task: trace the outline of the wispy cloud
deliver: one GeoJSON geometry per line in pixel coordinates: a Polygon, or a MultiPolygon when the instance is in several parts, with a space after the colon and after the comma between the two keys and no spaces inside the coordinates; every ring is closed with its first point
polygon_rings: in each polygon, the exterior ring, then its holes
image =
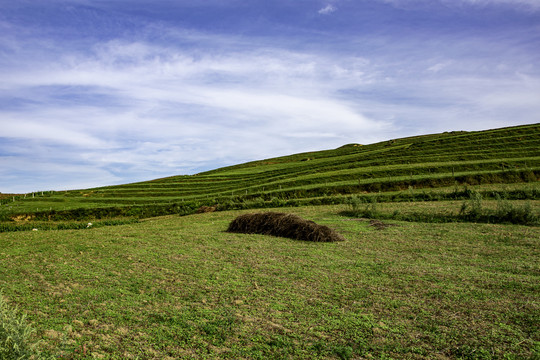
{"type": "Polygon", "coordinates": [[[331,4],[329,4],[319,10],[318,13],[323,15],[327,15],[332,13],[336,11],[337,9],[336,7],[331,4]]]}
{"type": "MultiPolygon", "coordinates": [[[[69,146],[72,156],[111,172],[120,163],[124,164],[126,173],[143,174],[138,180],[180,173],[191,173],[212,167],[211,163],[226,164],[313,149],[312,140],[325,139],[325,146],[336,146],[351,141],[353,134],[362,133],[366,139],[378,139],[387,124],[365,116],[349,102],[336,96],[338,89],[345,84],[353,85],[370,80],[357,68],[366,63],[361,59],[332,59],[305,53],[272,48],[203,54],[141,42],[114,41],[97,45],[90,53],[71,52],[54,61],[43,63],[44,56],[33,56],[28,59],[39,59],[40,67],[31,60],[20,69],[3,70],[0,96],[19,97],[21,102],[20,108],[0,110],[3,138],[19,139],[19,144],[30,141],[41,143],[41,150],[69,146]],[[144,173],[133,170],[144,166],[144,173]]],[[[114,176],[106,176],[103,181],[109,181],[114,176]]]]}
{"type": "MultiPolygon", "coordinates": [[[[357,32],[358,18],[347,31],[335,30],[316,16],[313,26],[325,23],[321,28],[300,28],[298,38],[290,38],[292,23],[288,23],[286,34],[279,32],[288,19],[276,19],[275,34],[224,33],[182,27],[169,18],[162,21],[139,20],[143,14],[121,20],[138,24],[123,32],[114,29],[114,21],[102,20],[110,28],[100,30],[96,37],[72,37],[63,29],[53,36],[36,28],[13,23],[0,17],[0,79],[0,188],[1,192],[107,185],[196,172],[250,160],[339,146],[353,142],[367,143],[422,133],[452,130],[475,130],[538,121],[540,106],[535,100],[540,92],[539,54],[529,28],[507,31],[484,31],[467,36],[456,24],[456,31],[414,33],[390,22],[370,24],[381,31],[357,32]]],[[[362,14],[370,8],[344,1],[339,10],[351,5],[347,12],[362,14]]],[[[320,14],[330,14],[337,9],[329,4],[319,10],[320,14]]],[[[391,16],[402,16],[402,12],[379,4],[386,11],[397,11],[391,16]]],[[[435,15],[427,11],[421,19],[435,15]]]]}

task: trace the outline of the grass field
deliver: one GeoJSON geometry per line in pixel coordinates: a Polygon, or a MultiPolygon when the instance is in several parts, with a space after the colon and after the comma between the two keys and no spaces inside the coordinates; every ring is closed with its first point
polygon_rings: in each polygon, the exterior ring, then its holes
{"type": "Polygon", "coordinates": [[[335,149],[251,162],[189,176],[177,176],[140,183],[70,191],[44,191],[15,195],[0,194],[0,359],[14,329],[34,329],[26,343],[35,343],[43,358],[72,359],[540,359],[540,124],[477,132],[453,132],[400,139],[364,146],[352,144],[335,149]],[[333,243],[314,243],[261,235],[225,233],[231,220],[250,209],[293,213],[334,229],[347,240],[333,243]],[[197,213],[205,205],[216,212],[197,213]]]}
{"type": "MultiPolygon", "coordinates": [[[[540,357],[540,228],[527,226],[459,223],[436,224],[388,221],[393,225],[379,231],[366,220],[341,216],[344,205],[280,209],[334,228],[346,237],[348,241],[336,243],[312,243],[267,236],[224,233],[228,223],[242,212],[234,211],[154,218],[132,224],[83,230],[45,231],[0,234],[0,287],[9,304],[25,312],[36,330],[35,339],[42,339],[41,350],[65,359],[86,358],[231,358],[436,359],[536,359],[540,357]]],[[[391,204],[408,208],[410,204],[391,204]]]]}

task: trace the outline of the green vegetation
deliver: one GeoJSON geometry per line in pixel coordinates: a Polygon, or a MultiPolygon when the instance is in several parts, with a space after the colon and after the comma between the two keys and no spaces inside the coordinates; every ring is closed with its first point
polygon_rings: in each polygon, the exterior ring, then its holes
{"type": "Polygon", "coordinates": [[[540,359],[540,183],[540,124],[486,131],[448,133],[407,138],[365,146],[349,145],[333,150],[294,155],[233,166],[191,176],[179,176],[134,184],[64,192],[39,192],[23,195],[7,195],[0,197],[0,347],[0,359],[53,357],[63,359],[421,359],[540,359]],[[232,220],[248,212],[242,209],[274,209],[282,213],[294,214],[334,230],[346,241],[312,242],[265,235],[226,232],[232,220]]]}
{"type": "Polygon", "coordinates": [[[24,195],[6,196],[0,199],[0,222],[4,224],[3,231],[33,228],[27,225],[35,221],[60,222],[80,222],[104,219],[145,218],[170,214],[193,214],[200,206],[215,206],[219,210],[280,207],[347,203],[351,196],[369,197],[376,194],[379,202],[448,200],[469,199],[471,191],[477,191],[485,200],[503,196],[508,200],[539,199],[538,179],[540,172],[540,124],[536,124],[477,132],[455,132],[398,139],[365,146],[348,145],[332,150],[299,154],[237,165],[190,176],[177,176],[140,183],[62,192],[43,191],[24,195]],[[503,183],[508,189],[503,191],[503,183]]]}
{"type": "MultiPolygon", "coordinates": [[[[469,200],[463,201],[457,213],[455,202],[447,202],[434,206],[439,211],[428,211],[424,208],[416,204],[403,213],[396,209],[392,212],[383,211],[377,196],[366,197],[354,196],[348,200],[349,208],[341,213],[346,216],[412,221],[431,222],[470,222],[536,225],[540,225],[540,209],[538,201],[510,201],[496,193],[496,201],[484,201],[480,192],[471,191],[469,200]]],[[[507,193],[502,192],[503,196],[507,193]]]]}
{"type": "Polygon", "coordinates": [[[31,335],[34,331],[30,325],[26,323],[26,319],[25,315],[19,315],[16,310],[8,305],[0,291],[0,359],[4,360],[35,359],[43,359],[38,351],[36,350],[37,344],[33,344],[30,339],[31,335]]]}
{"type": "MultiPolygon", "coordinates": [[[[538,227],[495,224],[392,222],[392,226],[379,231],[367,221],[338,215],[345,205],[279,209],[333,228],[346,237],[346,242],[316,243],[267,236],[226,233],[228,223],[244,212],[234,211],[154,218],[131,224],[85,230],[43,231],[0,234],[0,286],[11,303],[24,310],[36,330],[33,339],[42,339],[40,351],[66,359],[95,358],[125,359],[168,358],[260,358],[347,359],[362,358],[385,359],[534,359],[540,356],[539,309],[540,279],[540,231],[538,227]]],[[[409,203],[379,204],[380,211],[407,211],[409,203]]]]}

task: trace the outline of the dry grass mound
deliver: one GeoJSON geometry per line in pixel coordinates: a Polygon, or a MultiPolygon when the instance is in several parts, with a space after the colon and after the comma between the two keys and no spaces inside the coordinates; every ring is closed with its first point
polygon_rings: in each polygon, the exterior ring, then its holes
{"type": "Polygon", "coordinates": [[[378,230],[383,230],[391,226],[396,226],[395,224],[391,224],[385,223],[381,221],[376,219],[372,219],[371,221],[370,219],[370,226],[372,226],[376,228],[378,230]]]}
{"type": "Polygon", "coordinates": [[[344,237],[328,227],[327,226],[319,225],[312,221],[306,220],[296,215],[283,213],[271,212],[263,213],[252,213],[241,215],[231,222],[228,228],[227,232],[242,233],[270,235],[308,241],[321,242],[326,242],[345,241],[344,237]]]}
{"type": "Polygon", "coordinates": [[[217,207],[215,206],[200,206],[196,211],[197,214],[212,212],[215,212],[217,207]]]}

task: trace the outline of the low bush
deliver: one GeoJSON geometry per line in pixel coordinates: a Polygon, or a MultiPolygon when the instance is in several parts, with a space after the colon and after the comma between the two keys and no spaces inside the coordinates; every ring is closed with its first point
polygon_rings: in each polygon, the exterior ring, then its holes
{"type": "Polygon", "coordinates": [[[482,205],[482,196],[477,192],[473,192],[469,200],[463,203],[458,218],[460,220],[490,223],[505,223],[529,225],[538,224],[539,220],[539,216],[534,211],[530,203],[528,202],[522,205],[517,205],[510,202],[503,196],[503,197],[496,193],[497,205],[496,210],[485,209],[482,205]]]}
{"type": "Polygon", "coordinates": [[[360,217],[373,218],[381,215],[378,210],[378,202],[377,197],[363,197],[353,196],[348,200],[348,204],[351,210],[350,213],[351,216],[360,217]]]}
{"type": "Polygon", "coordinates": [[[499,193],[487,194],[491,198],[497,198],[497,205],[496,209],[491,209],[484,206],[484,198],[483,193],[468,190],[463,194],[469,194],[468,199],[463,202],[459,211],[457,214],[444,212],[436,213],[410,212],[404,213],[397,211],[390,213],[379,208],[378,204],[381,200],[387,200],[382,196],[354,196],[348,199],[346,203],[350,209],[339,212],[341,215],[351,217],[377,219],[389,219],[407,221],[413,221],[434,223],[455,222],[468,222],[509,224],[532,225],[538,225],[540,222],[540,216],[530,203],[518,204],[510,202],[507,198],[514,198],[513,194],[503,192],[501,196],[499,193]]]}

